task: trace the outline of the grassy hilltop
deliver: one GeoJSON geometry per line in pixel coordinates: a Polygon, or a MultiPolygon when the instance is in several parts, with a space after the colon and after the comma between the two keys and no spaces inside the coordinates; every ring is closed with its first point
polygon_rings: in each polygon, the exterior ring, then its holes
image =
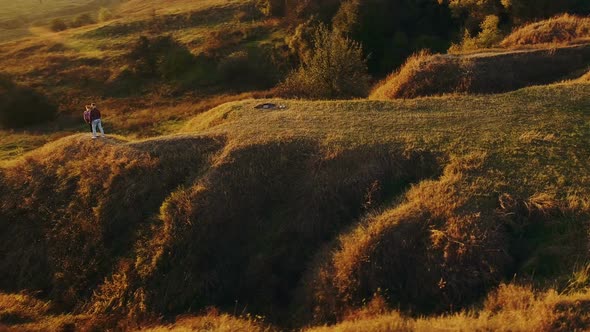
{"type": "MultiPolygon", "coordinates": [[[[590,259],[588,255],[590,206],[590,25],[587,17],[562,15],[532,24],[525,0],[501,3],[458,1],[424,3],[425,11],[451,31],[458,20],[466,35],[451,46],[426,23],[417,37],[389,25],[384,38],[394,38],[364,69],[373,89],[365,98],[336,100],[289,99],[290,67],[322,77],[325,73],[309,63],[321,63],[306,43],[315,18],[362,41],[380,25],[370,9],[389,10],[391,2],[187,0],[69,1],[51,0],[14,2],[0,1],[0,122],[0,147],[0,330],[16,331],[125,330],[178,331],[416,331],[449,330],[562,331],[590,330],[590,259]],[[79,108],[90,101],[100,103],[108,138],[91,140],[79,108]],[[401,63],[386,47],[413,49],[425,42],[451,48],[448,54],[417,53],[401,63]],[[33,124],[17,122],[36,112],[49,112],[33,124]],[[51,31],[55,19],[67,24],[64,31],[51,31]],[[257,109],[262,102],[285,106],[273,109],[257,109]],[[399,62],[400,66],[385,73],[374,73],[399,62]]],[[[402,22],[418,12],[412,2],[403,2],[411,16],[395,18],[402,22]]],[[[332,46],[350,42],[333,34],[325,38],[332,46]]],[[[535,20],[562,10],[557,5],[535,20]]]]}

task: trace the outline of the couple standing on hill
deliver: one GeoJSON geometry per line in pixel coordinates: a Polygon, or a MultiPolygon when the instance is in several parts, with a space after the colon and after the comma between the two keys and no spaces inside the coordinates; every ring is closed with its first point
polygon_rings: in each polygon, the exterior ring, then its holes
{"type": "Polygon", "coordinates": [[[101,113],[93,102],[89,105],[85,105],[84,119],[86,123],[90,125],[92,133],[92,137],[93,139],[97,138],[96,133],[97,125],[102,137],[105,137],[104,132],[101,121],[101,113]]]}

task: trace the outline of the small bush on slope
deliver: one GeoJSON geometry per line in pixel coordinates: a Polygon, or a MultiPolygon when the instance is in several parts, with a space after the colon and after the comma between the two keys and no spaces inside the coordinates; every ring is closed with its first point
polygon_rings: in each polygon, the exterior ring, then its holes
{"type": "Polygon", "coordinates": [[[582,17],[565,14],[561,16],[557,16],[550,19],[526,25],[515,30],[501,42],[501,46],[506,47],[516,47],[526,45],[551,44],[554,45],[565,44],[586,39],[590,39],[590,18],[586,17],[582,17]]]}
{"type": "Polygon", "coordinates": [[[491,15],[486,17],[480,26],[481,30],[477,36],[471,37],[469,31],[465,30],[463,39],[459,45],[453,44],[449,50],[450,53],[473,50],[483,48],[490,48],[498,45],[502,40],[502,35],[499,29],[499,16],[491,15]]]}

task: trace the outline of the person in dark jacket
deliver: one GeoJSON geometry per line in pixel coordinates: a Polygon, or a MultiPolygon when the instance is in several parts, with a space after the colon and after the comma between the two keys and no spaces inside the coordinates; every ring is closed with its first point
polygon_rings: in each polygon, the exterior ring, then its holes
{"type": "Polygon", "coordinates": [[[97,136],[96,135],[96,128],[98,127],[99,130],[101,134],[101,137],[105,137],[104,132],[102,125],[101,118],[101,114],[99,110],[94,103],[91,104],[90,115],[90,119],[92,127],[92,137],[94,140],[97,136]]]}

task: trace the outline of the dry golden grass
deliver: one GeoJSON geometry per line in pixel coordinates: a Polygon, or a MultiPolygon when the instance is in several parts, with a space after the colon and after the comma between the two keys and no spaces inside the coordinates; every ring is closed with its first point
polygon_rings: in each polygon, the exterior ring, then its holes
{"type": "Polygon", "coordinates": [[[36,299],[31,296],[23,294],[4,294],[0,293],[0,323],[20,323],[37,320],[44,316],[49,314],[50,304],[36,299]]]}
{"type": "Polygon", "coordinates": [[[211,311],[205,315],[181,317],[173,324],[148,327],[143,327],[139,330],[149,332],[180,332],[199,331],[222,332],[271,332],[276,330],[251,317],[239,318],[224,314],[220,314],[214,311],[211,311]]]}
{"type": "Polygon", "coordinates": [[[545,292],[535,292],[530,287],[504,284],[488,296],[482,309],[432,317],[408,318],[395,311],[388,314],[366,319],[347,321],[337,325],[327,327],[311,328],[305,331],[315,332],[328,331],[342,332],[349,331],[450,331],[584,331],[590,328],[590,317],[588,310],[590,303],[590,293],[586,291],[570,294],[559,294],[552,290],[545,292]]]}
{"type": "Polygon", "coordinates": [[[501,47],[512,48],[530,45],[535,45],[539,46],[547,44],[553,47],[557,46],[590,41],[590,18],[565,14],[563,15],[554,17],[547,20],[529,24],[519,28],[514,31],[501,42],[501,47]]]}
{"type": "Polygon", "coordinates": [[[560,47],[556,48],[514,51],[503,51],[499,50],[480,53],[457,55],[433,55],[426,52],[421,52],[410,57],[398,71],[392,74],[376,86],[371,94],[370,99],[377,99],[414,98],[424,96],[460,93],[495,93],[515,90],[526,86],[546,84],[568,79],[577,78],[583,72],[587,70],[590,59],[590,44],[585,45],[560,47]]]}
{"type": "Polygon", "coordinates": [[[390,101],[337,101],[249,100],[224,104],[194,118],[181,134],[138,141],[117,137],[92,141],[86,134],[66,137],[16,159],[0,163],[0,287],[6,291],[40,290],[58,311],[141,319],[153,315],[171,317],[215,305],[223,312],[262,314],[275,323],[301,325],[312,320],[358,319],[398,308],[424,313],[477,303],[478,296],[515,273],[525,279],[534,276],[535,281],[561,283],[576,263],[587,259],[586,217],[590,211],[590,171],[587,129],[589,84],[566,83],[489,96],[453,96],[390,101]],[[286,109],[258,110],[253,107],[264,101],[286,104],[286,109]]]}
{"type": "Polygon", "coordinates": [[[340,320],[349,312],[357,309],[376,294],[384,296],[389,304],[404,310],[424,313],[449,310],[470,303],[484,294],[486,287],[497,284],[509,267],[508,244],[506,236],[493,214],[471,210],[477,199],[482,205],[487,203],[480,198],[492,189],[485,186],[479,177],[484,164],[485,155],[480,152],[454,161],[447,166],[443,175],[437,180],[423,181],[409,190],[402,203],[377,215],[370,217],[350,232],[340,237],[331,258],[324,260],[307,282],[308,299],[302,306],[309,309],[317,322],[340,320]],[[480,181],[474,186],[473,181],[480,181]]]}

